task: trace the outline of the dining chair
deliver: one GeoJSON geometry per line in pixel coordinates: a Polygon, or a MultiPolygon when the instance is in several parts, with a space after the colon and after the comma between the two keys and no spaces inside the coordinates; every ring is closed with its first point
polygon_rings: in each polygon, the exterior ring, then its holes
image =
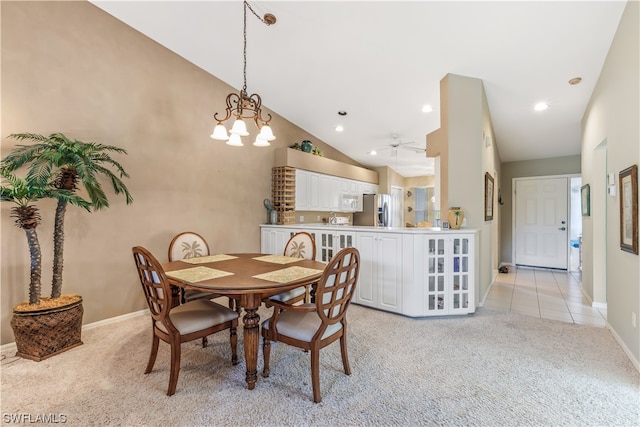
{"type": "Polygon", "coordinates": [[[173,307],[171,300],[171,289],[164,271],[157,259],[147,250],[140,246],[135,246],[132,250],[139,277],[151,315],[153,336],[150,356],[145,371],[145,375],[152,371],[156,359],[160,339],[171,346],[170,376],[167,396],[175,394],[180,369],[181,349],[182,343],[205,337],[212,334],[226,329],[230,329],[231,360],[233,365],[238,364],[237,349],[237,335],[238,315],[235,311],[209,300],[200,299],[192,301],[173,307]]]}
{"type": "MultiPolygon", "coordinates": [[[[198,233],[188,231],[177,234],[170,243],[168,251],[168,257],[169,261],[173,261],[199,257],[210,255],[210,249],[208,244],[204,238],[198,233]]],[[[221,296],[214,293],[189,289],[182,289],[181,298],[182,303],[198,299],[212,299],[221,296]]],[[[234,309],[234,300],[229,298],[229,308],[234,309]]]]}
{"type": "Polygon", "coordinates": [[[347,351],[347,322],[346,313],[354,294],[359,275],[360,263],[359,251],[355,248],[345,248],[336,254],[327,265],[317,285],[315,304],[292,305],[273,301],[274,311],[272,317],[264,321],[262,325],[264,367],[262,376],[268,377],[270,373],[270,359],[271,341],[277,341],[311,352],[311,374],[313,394],[313,400],[317,403],[321,401],[319,368],[319,358],[320,350],[339,339],[343,366],[346,376],[351,374],[347,351]]]}
{"type": "MultiPolygon", "coordinates": [[[[316,247],[314,238],[309,232],[298,232],[290,237],[285,246],[283,254],[285,256],[315,260],[316,256],[316,247]]],[[[271,301],[293,304],[300,301],[309,302],[309,286],[303,286],[282,292],[265,299],[265,304],[270,305],[271,301]]]]}

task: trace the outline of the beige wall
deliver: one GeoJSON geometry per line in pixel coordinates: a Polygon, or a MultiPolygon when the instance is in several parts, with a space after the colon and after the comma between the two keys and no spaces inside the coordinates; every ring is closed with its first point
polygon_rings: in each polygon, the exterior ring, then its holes
{"type": "Polygon", "coordinates": [[[620,171],[634,164],[640,164],[640,131],[639,127],[640,107],[639,25],[640,2],[630,0],[627,5],[582,122],[582,183],[591,185],[592,216],[583,219],[583,286],[594,296],[601,287],[606,295],[608,325],[640,370],[640,326],[633,327],[631,322],[632,314],[640,315],[640,256],[620,250],[619,228],[620,224],[619,207],[619,190],[615,197],[607,195],[605,186],[607,173],[612,172],[616,174],[616,180],[620,171]]]}
{"type": "Polygon", "coordinates": [[[440,155],[440,173],[439,177],[441,208],[441,214],[443,221],[450,206],[459,206],[465,211],[466,227],[480,230],[479,241],[479,254],[476,266],[479,270],[478,300],[483,300],[492,281],[497,264],[499,217],[499,211],[496,207],[497,190],[494,194],[494,217],[492,221],[484,221],[484,182],[485,172],[489,172],[494,178],[494,182],[498,182],[495,176],[501,171],[497,143],[494,136],[490,113],[482,81],[478,79],[452,74],[447,74],[441,83],[441,128],[427,137],[428,156],[440,155]],[[491,138],[492,143],[488,146],[485,142],[486,135],[491,138]]]}
{"type": "MultiPolygon", "coordinates": [[[[180,231],[193,230],[205,236],[215,252],[259,251],[259,225],[267,216],[261,200],[271,197],[271,168],[274,162],[274,150],[308,138],[320,147],[328,158],[354,163],[329,146],[273,113],[272,129],[278,138],[270,148],[256,148],[249,144],[238,148],[210,139],[213,114],[224,110],[224,98],[232,88],[87,2],[3,2],[1,6],[2,126],[1,153],[3,158],[16,143],[6,136],[20,131],[47,134],[61,132],[72,138],[120,146],[128,151],[128,156],[117,157],[131,176],[126,182],[135,200],[129,207],[110,191],[111,208],[90,214],[73,207],[67,210],[63,293],[80,293],[84,299],[84,324],[139,310],[145,307],[131,254],[132,245],[144,245],[164,262],[171,237],[180,231]]],[[[13,335],[9,323],[13,306],[27,299],[29,256],[24,232],[15,227],[9,215],[10,204],[1,203],[1,343],[13,342],[13,335]]],[[[52,242],[53,202],[40,202],[43,222],[38,230],[43,251],[43,295],[50,293],[52,242]]]]}

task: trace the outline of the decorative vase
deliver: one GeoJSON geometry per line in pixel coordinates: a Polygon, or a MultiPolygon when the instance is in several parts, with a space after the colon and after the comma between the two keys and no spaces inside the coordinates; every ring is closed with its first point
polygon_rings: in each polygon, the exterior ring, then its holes
{"type": "Polygon", "coordinates": [[[82,344],[81,335],[83,309],[82,298],[65,306],[35,311],[24,311],[14,310],[13,316],[10,323],[14,333],[17,349],[16,356],[36,361],[41,361],[82,344]]]}
{"type": "Polygon", "coordinates": [[[301,146],[302,151],[309,153],[311,153],[313,150],[313,144],[308,140],[304,140],[301,145],[301,146]]]}
{"type": "Polygon", "coordinates": [[[448,217],[449,225],[451,229],[460,229],[462,225],[464,217],[464,211],[459,207],[451,207],[448,211],[448,217]]]}

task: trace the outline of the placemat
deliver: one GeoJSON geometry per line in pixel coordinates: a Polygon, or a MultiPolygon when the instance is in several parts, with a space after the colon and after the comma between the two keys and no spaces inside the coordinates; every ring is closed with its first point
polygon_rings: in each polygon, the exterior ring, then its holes
{"type": "Polygon", "coordinates": [[[183,280],[189,282],[196,282],[228,276],[235,274],[233,273],[227,272],[206,267],[202,266],[197,266],[199,267],[194,267],[185,269],[166,272],[166,275],[176,279],[183,280]]]}
{"type": "Polygon", "coordinates": [[[228,260],[232,259],[236,259],[237,257],[224,254],[218,254],[214,255],[182,259],[181,261],[192,264],[199,264],[213,262],[228,260]]]}
{"type": "Polygon", "coordinates": [[[310,276],[318,274],[323,272],[323,270],[314,269],[296,266],[293,266],[271,272],[253,276],[254,278],[281,283],[285,283],[301,279],[310,276]]]}
{"type": "Polygon", "coordinates": [[[292,257],[280,255],[266,255],[254,258],[256,260],[273,263],[278,264],[287,264],[297,262],[305,259],[303,258],[292,257]]]}

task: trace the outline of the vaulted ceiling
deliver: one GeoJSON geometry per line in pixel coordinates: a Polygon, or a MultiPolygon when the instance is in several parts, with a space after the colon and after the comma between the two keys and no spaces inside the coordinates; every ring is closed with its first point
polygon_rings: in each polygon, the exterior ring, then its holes
{"type": "MultiPolygon", "coordinates": [[[[251,1],[251,6],[261,16],[268,12],[277,16],[277,24],[267,27],[250,13],[247,17],[247,90],[261,94],[264,105],[364,165],[391,167],[406,177],[432,174],[433,162],[418,148],[424,148],[427,134],[440,127],[439,82],[448,72],[483,80],[500,157],[503,162],[580,154],[580,122],[627,2],[611,0],[605,1],[408,1],[251,1]],[[550,107],[544,111],[533,111],[534,104],[545,101],[550,107]],[[583,80],[575,86],[568,83],[576,76],[583,80]],[[434,111],[423,113],[422,106],[430,105],[434,111]],[[345,129],[336,133],[339,124],[345,129]],[[377,149],[376,157],[368,153],[377,149]],[[391,148],[400,142],[402,148],[391,148]]],[[[239,1],[92,1],[95,5],[239,90],[243,83],[243,3],[239,1]]]]}

